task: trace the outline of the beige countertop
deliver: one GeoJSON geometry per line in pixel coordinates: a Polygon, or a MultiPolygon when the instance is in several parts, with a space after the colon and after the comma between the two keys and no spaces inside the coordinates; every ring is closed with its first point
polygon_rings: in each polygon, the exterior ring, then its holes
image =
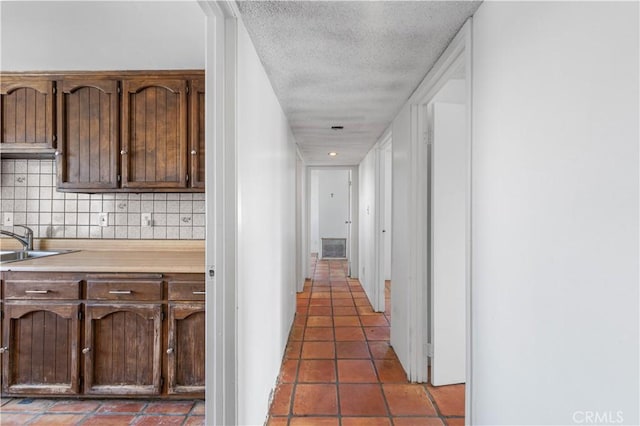
{"type": "MultiPolygon", "coordinates": [[[[60,241],[50,242],[42,241],[36,248],[50,250],[63,249],[79,249],[79,251],[57,255],[1,264],[0,271],[65,272],[110,272],[153,273],[205,273],[205,260],[204,243],[201,241],[193,243],[178,242],[173,244],[167,241],[159,245],[155,243],[142,243],[132,244],[125,242],[112,242],[101,246],[87,243],[83,244],[80,240],[68,240],[69,244],[64,244],[60,241]]],[[[4,245],[3,250],[10,249],[4,245]]]]}

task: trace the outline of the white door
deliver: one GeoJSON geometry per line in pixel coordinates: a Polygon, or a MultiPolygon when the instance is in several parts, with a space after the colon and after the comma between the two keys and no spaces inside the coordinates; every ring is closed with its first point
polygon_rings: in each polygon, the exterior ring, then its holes
{"type": "Polygon", "coordinates": [[[434,386],[465,382],[465,327],[466,225],[467,173],[466,131],[466,112],[465,105],[444,103],[431,103],[430,125],[432,140],[430,157],[431,161],[430,240],[431,337],[432,350],[431,367],[431,382],[434,386]]]}
{"type": "Polygon", "coordinates": [[[344,239],[346,243],[345,248],[349,247],[350,218],[350,170],[343,170],[328,169],[318,171],[318,223],[320,246],[320,257],[324,257],[322,246],[322,239],[344,239]]]}

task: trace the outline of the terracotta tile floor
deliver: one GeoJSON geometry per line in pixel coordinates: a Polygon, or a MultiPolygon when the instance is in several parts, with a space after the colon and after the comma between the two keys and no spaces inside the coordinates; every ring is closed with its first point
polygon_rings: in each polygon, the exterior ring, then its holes
{"type": "Polygon", "coordinates": [[[120,400],[35,399],[25,398],[3,398],[0,403],[0,425],[73,425],[92,426],[147,425],[151,426],[162,425],[181,425],[188,426],[205,425],[204,416],[204,401],[200,400],[168,401],[120,400]]]}
{"type": "Polygon", "coordinates": [[[389,302],[390,282],[386,283],[386,313],[374,313],[358,280],[348,278],[346,261],[334,260],[318,260],[313,258],[314,280],[306,282],[304,291],[297,296],[297,313],[289,339],[268,421],[268,426],[377,426],[464,425],[464,384],[434,388],[429,385],[409,383],[394,351],[389,345],[390,315],[389,302]]]}

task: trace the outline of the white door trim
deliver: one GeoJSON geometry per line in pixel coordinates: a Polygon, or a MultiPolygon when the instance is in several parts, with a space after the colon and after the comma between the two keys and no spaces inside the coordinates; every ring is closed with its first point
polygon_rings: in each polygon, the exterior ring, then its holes
{"type": "Polygon", "coordinates": [[[409,242],[411,255],[409,260],[410,274],[414,279],[409,282],[409,360],[408,373],[410,381],[423,382],[427,380],[427,355],[426,340],[428,319],[427,288],[428,272],[426,263],[428,234],[425,219],[428,213],[425,192],[428,182],[426,150],[427,126],[423,110],[460,64],[464,64],[465,68],[467,103],[468,189],[467,193],[466,244],[467,262],[466,281],[466,396],[465,419],[471,419],[471,401],[472,385],[470,381],[471,373],[471,342],[472,338],[471,309],[472,286],[470,273],[471,267],[471,148],[471,80],[472,19],[469,18],[408,101],[411,106],[411,146],[412,158],[409,190],[412,195],[409,216],[411,227],[414,231],[409,242]]]}
{"type": "Polygon", "coordinates": [[[236,282],[237,211],[235,106],[236,94],[236,11],[232,2],[200,0],[199,3],[206,15],[206,112],[206,227],[206,357],[206,423],[210,425],[235,425],[237,418],[237,403],[236,282]]]}
{"type": "Polygon", "coordinates": [[[375,197],[374,220],[374,265],[376,265],[373,278],[376,290],[373,303],[373,307],[376,312],[385,312],[385,245],[384,241],[385,223],[387,219],[385,216],[385,205],[392,200],[387,200],[385,188],[386,173],[389,173],[385,165],[385,151],[390,147],[392,140],[392,134],[390,127],[385,133],[375,148],[375,197]]]}

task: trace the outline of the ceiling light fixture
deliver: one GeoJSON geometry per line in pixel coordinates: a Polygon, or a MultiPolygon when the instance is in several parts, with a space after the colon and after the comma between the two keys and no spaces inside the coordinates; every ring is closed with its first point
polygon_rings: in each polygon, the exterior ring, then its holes
{"type": "Polygon", "coordinates": [[[329,152],[328,155],[332,157],[336,157],[338,155],[337,152],[329,152]]]}
{"type": "Polygon", "coordinates": [[[335,126],[331,126],[331,129],[334,130],[340,130],[344,129],[344,126],[337,125],[335,126]]]}

